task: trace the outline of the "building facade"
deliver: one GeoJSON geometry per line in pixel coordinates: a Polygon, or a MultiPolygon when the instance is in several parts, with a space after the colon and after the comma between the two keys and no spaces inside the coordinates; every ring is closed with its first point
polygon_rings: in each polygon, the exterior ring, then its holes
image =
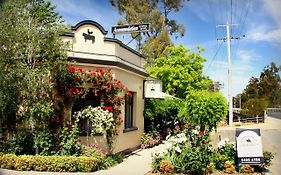
{"type": "MultiPolygon", "coordinates": [[[[144,70],[144,56],[127,46],[117,39],[106,37],[107,31],[99,24],[90,20],[80,22],[76,25],[71,27],[71,32],[66,32],[62,37],[63,41],[69,43],[70,47],[67,53],[68,54],[68,58],[74,60],[76,65],[85,69],[103,68],[110,67],[112,71],[114,78],[118,79],[124,85],[128,88],[132,95],[121,108],[123,118],[123,122],[120,127],[118,136],[114,144],[113,154],[122,151],[137,149],[140,144],[140,139],[143,132],[144,124],[143,112],[144,108],[144,82],[148,76],[144,70]]],[[[86,134],[89,129],[87,122],[80,123],[80,131],[81,135],[79,139],[85,145],[91,146],[89,145],[97,144],[105,149],[106,149],[106,142],[103,136],[90,136],[86,134]]],[[[72,112],[73,111],[80,109],[89,105],[96,106],[101,105],[96,97],[87,97],[84,99],[80,99],[74,104],[72,112]]]]}

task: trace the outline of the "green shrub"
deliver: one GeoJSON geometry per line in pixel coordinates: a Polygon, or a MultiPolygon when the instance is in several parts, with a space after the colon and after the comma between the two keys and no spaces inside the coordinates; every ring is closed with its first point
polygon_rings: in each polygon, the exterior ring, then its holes
{"type": "Polygon", "coordinates": [[[106,156],[106,155],[98,146],[94,145],[90,147],[86,147],[84,146],[82,147],[82,151],[81,155],[86,156],[93,157],[97,157],[102,158],[106,156]]]}
{"type": "Polygon", "coordinates": [[[5,152],[14,154],[18,155],[29,154],[34,154],[34,150],[33,147],[34,145],[32,133],[27,130],[19,130],[12,139],[7,141],[7,142],[5,145],[5,152]]]}
{"type": "Polygon", "coordinates": [[[159,172],[160,168],[160,164],[161,162],[164,158],[162,155],[161,157],[159,153],[158,153],[156,154],[155,154],[152,160],[151,169],[152,167],[152,172],[157,173],[155,172],[159,172]]]}
{"type": "Polygon", "coordinates": [[[54,155],[56,152],[56,145],[57,143],[53,134],[48,131],[37,131],[35,134],[34,142],[34,146],[37,148],[38,148],[40,156],[41,155],[54,155]]]}
{"type": "Polygon", "coordinates": [[[169,98],[165,99],[146,99],[145,104],[144,116],[145,128],[144,128],[146,133],[151,133],[151,131],[155,131],[159,132],[164,139],[167,135],[179,133],[179,131],[183,128],[184,124],[183,122],[179,120],[178,113],[182,103],[182,100],[173,98],[169,98]]]}
{"type": "Polygon", "coordinates": [[[264,99],[249,99],[249,100],[245,102],[242,108],[241,112],[242,116],[249,117],[263,116],[264,115],[264,111],[267,107],[268,105],[268,101],[264,99]]]}
{"type": "Polygon", "coordinates": [[[114,155],[110,155],[101,159],[101,161],[99,165],[99,169],[106,169],[115,165],[122,162],[124,158],[125,157],[121,154],[116,154],[114,155]]]}
{"type": "Polygon", "coordinates": [[[203,175],[207,167],[210,163],[209,158],[209,153],[206,151],[204,151],[199,148],[193,147],[188,147],[188,146],[182,149],[180,154],[176,153],[176,151],[172,151],[168,153],[168,157],[167,159],[171,161],[173,166],[174,166],[174,171],[180,173],[188,173],[196,175],[203,175]]]}
{"type": "Polygon", "coordinates": [[[9,169],[21,171],[30,171],[32,170],[37,171],[41,171],[64,172],[90,172],[95,171],[99,168],[98,165],[100,165],[101,160],[97,158],[93,157],[89,157],[83,156],[79,157],[71,156],[39,156],[23,155],[17,156],[13,154],[3,154],[1,155],[0,156],[0,167],[5,169],[9,169]]]}
{"type": "Polygon", "coordinates": [[[216,169],[221,170],[223,170],[225,162],[229,161],[234,162],[236,161],[237,153],[233,144],[229,143],[225,143],[224,145],[218,148],[212,152],[211,161],[212,162],[215,164],[216,169]]]}
{"type": "Polygon", "coordinates": [[[210,158],[211,152],[209,143],[208,134],[202,133],[202,132],[186,130],[186,133],[182,133],[170,138],[169,141],[172,142],[172,148],[163,156],[161,160],[158,156],[154,158],[153,166],[159,170],[161,162],[162,160],[167,160],[171,162],[173,166],[174,172],[179,173],[184,173],[200,175],[205,173],[209,164],[210,166],[210,158]]]}
{"type": "Polygon", "coordinates": [[[264,163],[264,167],[267,168],[270,166],[271,166],[271,161],[273,160],[274,156],[274,154],[273,153],[268,151],[264,151],[263,153],[264,163]]]}
{"type": "Polygon", "coordinates": [[[68,128],[64,128],[60,136],[61,141],[60,146],[61,146],[60,153],[62,155],[73,155],[77,156],[81,154],[82,150],[82,148],[80,144],[78,142],[78,136],[79,132],[78,127],[76,122],[72,127],[72,128],[69,132],[68,128]]]}
{"type": "Polygon", "coordinates": [[[191,124],[193,126],[200,126],[202,131],[206,129],[210,131],[214,128],[216,128],[217,124],[226,116],[227,109],[227,105],[225,97],[221,94],[217,92],[199,91],[194,91],[188,95],[185,101],[184,105],[181,109],[179,113],[180,117],[187,123],[191,124]]]}
{"type": "Polygon", "coordinates": [[[148,134],[144,133],[142,134],[141,139],[141,148],[143,149],[152,147],[160,143],[162,139],[161,135],[159,134],[161,133],[157,133],[151,132],[151,135],[149,132],[148,134]]]}

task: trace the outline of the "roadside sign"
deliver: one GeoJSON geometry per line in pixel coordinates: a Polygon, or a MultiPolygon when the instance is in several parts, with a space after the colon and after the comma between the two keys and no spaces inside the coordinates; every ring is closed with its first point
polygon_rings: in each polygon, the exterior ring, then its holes
{"type": "Polygon", "coordinates": [[[150,26],[149,23],[142,23],[144,24],[139,24],[127,25],[113,26],[112,28],[112,32],[113,34],[124,33],[128,33],[141,32],[145,32],[150,30],[150,26]]]}
{"type": "Polygon", "coordinates": [[[238,164],[246,164],[255,165],[262,164],[263,162],[263,156],[262,143],[261,138],[260,129],[236,129],[236,138],[237,148],[238,164]]]}

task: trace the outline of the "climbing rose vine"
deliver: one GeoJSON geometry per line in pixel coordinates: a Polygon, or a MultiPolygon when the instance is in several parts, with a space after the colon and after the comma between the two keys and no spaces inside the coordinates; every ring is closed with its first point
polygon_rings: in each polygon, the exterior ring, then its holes
{"type": "Polygon", "coordinates": [[[111,113],[112,123],[110,129],[106,130],[106,136],[109,149],[113,149],[111,147],[113,143],[114,138],[118,135],[118,129],[122,122],[121,110],[120,108],[122,104],[124,104],[126,97],[131,95],[126,87],[118,80],[113,77],[110,68],[83,69],[83,68],[66,65],[58,70],[55,76],[56,97],[55,100],[55,112],[58,116],[58,118],[64,118],[65,123],[70,120],[71,116],[65,113],[70,111],[76,99],[85,97],[86,95],[91,94],[99,98],[104,110],[106,110],[111,113]]]}

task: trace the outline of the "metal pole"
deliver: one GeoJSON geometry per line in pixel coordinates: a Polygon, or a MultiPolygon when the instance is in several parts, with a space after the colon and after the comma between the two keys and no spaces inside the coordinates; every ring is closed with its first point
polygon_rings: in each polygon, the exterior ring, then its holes
{"type": "Polygon", "coordinates": [[[229,126],[230,128],[233,124],[233,104],[232,100],[233,102],[232,95],[232,88],[231,71],[231,57],[230,40],[230,31],[228,21],[226,26],[227,34],[227,41],[228,57],[228,89],[229,105],[229,126]]]}

